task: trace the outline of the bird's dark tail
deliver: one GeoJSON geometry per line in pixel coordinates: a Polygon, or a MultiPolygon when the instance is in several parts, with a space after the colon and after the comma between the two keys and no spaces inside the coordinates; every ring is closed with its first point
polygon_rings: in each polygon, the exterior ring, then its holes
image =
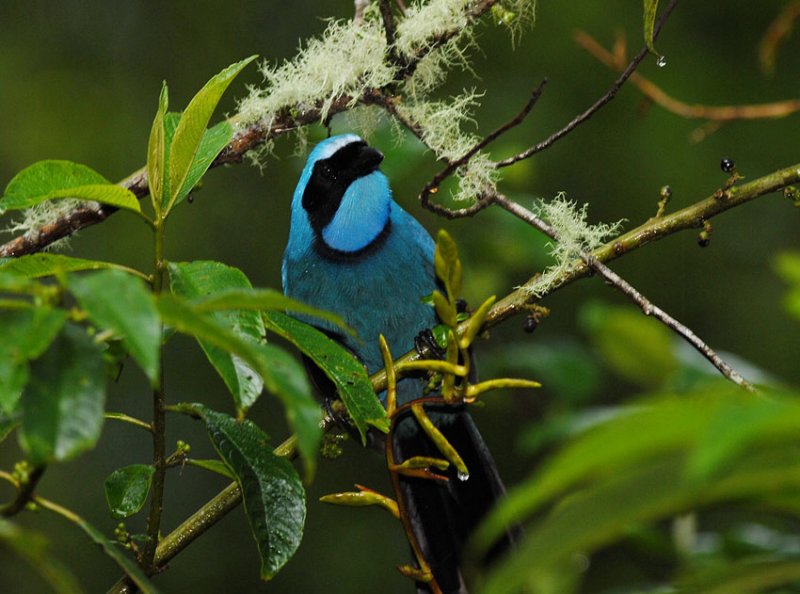
{"type": "MultiPolygon", "coordinates": [[[[464,480],[452,466],[444,474],[449,478],[446,482],[400,475],[401,492],[414,536],[442,591],[446,594],[467,594],[462,575],[461,566],[465,544],[475,528],[498,499],[506,493],[496,468],[493,458],[465,406],[425,406],[430,417],[463,459],[469,471],[469,477],[464,480]]],[[[395,458],[398,463],[414,456],[442,457],[435,445],[425,433],[411,414],[404,414],[395,425],[393,448],[395,458]]],[[[514,529],[490,552],[488,561],[512,545],[517,535],[514,529]]],[[[431,590],[421,583],[417,585],[419,594],[429,594],[431,590]]]]}

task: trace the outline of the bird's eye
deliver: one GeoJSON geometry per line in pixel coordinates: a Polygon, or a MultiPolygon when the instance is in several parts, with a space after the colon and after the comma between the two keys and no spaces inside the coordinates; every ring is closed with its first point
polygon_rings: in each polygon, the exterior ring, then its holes
{"type": "Polygon", "coordinates": [[[323,164],[320,168],[320,173],[324,179],[331,181],[336,180],[336,175],[334,170],[331,166],[327,164],[323,164]]]}

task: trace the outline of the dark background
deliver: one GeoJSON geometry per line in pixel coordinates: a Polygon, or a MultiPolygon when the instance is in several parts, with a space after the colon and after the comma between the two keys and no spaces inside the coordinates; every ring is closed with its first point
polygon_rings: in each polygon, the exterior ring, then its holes
{"type": "MultiPolygon", "coordinates": [[[[40,159],[69,159],[87,164],[116,181],[144,164],[146,144],[162,80],[168,80],[172,109],[180,109],[210,76],[226,66],[256,52],[273,64],[294,55],[300,40],[322,32],[326,18],[352,15],[352,2],[271,1],[215,2],[3,1],[0,5],[0,185],[22,168],[40,159]]],[[[589,201],[591,221],[625,220],[630,229],[654,214],[660,186],[671,185],[674,210],[706,197],[726,180],[718,165],[722,156],[734,157],[741,173],[751,179],[798,161],[798,118],[728,124],[698,145],[689,136],[700,124],[643,104],[638,90],[625,87],[617,99],[565,140],[508,172],[501,188],[524,204],[562,192],[581,203],[589,201]]],[[[693,232],[678,234],[624,257],[612,266],[645,294],[723,352],[735,353],[745,374],[798,385],[800,372],[790,346],[796,342],[797,326],[778,305],[785,289],[771,267],[777,251],[797,248],[797,210],[776,194],[716,218],[711,246],[700,250],[693,232]]],[[[409,559],[402,532],[388,515],[375,510],[331,508],[315,502],[322,493],[350,489],[354,482],[387,489],[380,458],[350,443],[338,461],[322,461],[310,490],[306,538],[298,554],[272,583],[259,583],[256,551],[240,508],[179,556],[155,582],[164,592],[410,592],[412,587],[392,567],[409,559]]],[[[492,149],[498,159],[550,135],[605,92],[615,76],[572,42],[573,29],[584,29],[608,47],[620,30],[635,50],[641,45],[641,1],[608,0],[604,2],[541,2],[536,23],[513,48],[504,29],[487,21],[478,28],[481,51],[473,52],[475,74],[454,72],[439,94],[444,98],[472,86],[487,92],[476,114],[477,132],[486,133],[518,111],[542,76],[551,83],[528,121],[492,149]]],[[[678,99],[705,104],[754,103],[797,96],[800,52],[795,38],[779,53],[777,75],[768,78],[758,68],[756,44],[784,2],[735,0],[723,3],[681,2],[656,45],[668,60],[661,70],[650,57],[639,70],[678,99]]],[[[248,164],[212,171],[193,203],[176,210],[167,234],[167,257],[174,260],[214,259],[241,268],[257,287],[279,287],[281,255],[288,231],[288,204],[305,156],[293,156],[294,140],[283,138],[261,172],[248,164]]],[[[399,201],[431,230],[446,226],[460,243],[466,272],[466,297],[474,304],[491,294],[504,295],[546,265],[542,238],[501,212],[486,212],[473,219],[445,223],[420,209],[414,198],[436,169],[433,159],[410,137],[395,146],[388,132],[380,131],[372,141],[387,154],[385,166],[399,201]]],[[[522,333],[522,318],[509,321],[480,346],[485,378],[505,371],[494,363],[510,348],[521,355],[515,366],[538,378],[537,363],[565,345],[592,358],[586,333],[578,322],[587,301],[626,302],[596,279],[588,278],[544,300],[553,313],[531,337],[522,333]]],[[[77,511],[109,535],[116,523],[106,512],[101,480],[117,466],[150,460],[149,438],[137,429],[109,423],[96,451],[48,471],[39,492],[77,511]]],[[[572,391],[546,386],[541,392],[494,396],[476,416],[510,486],[535,466],[518,448],[527,426],[563,407],[572,391]]],[[[149,271],[152,254],[148,230],[135,218],[120,213],[71,240],[71,255],[118,261],[149,271]]],[[[73,569],[88,592],[104,591],[120,574],[76,529],[50,514],[23,514],[20,521],[49,535],[54,553],[73,569]]],[[[167,385],[169,401],[203,401],[223,411],[233,409],[223,386],[196,345],[180,336],[168,348],[167,385]]],[[[193,468],[170,471],[163,527],[168,531],[225,485],[223,480],[193,468]]],[[[130,365],[112,388],[108,408],[148,417],[151,399],[140,373],[130,365]]],[[[624,400],[642,388],[590,364],[593,388],[573,406],[624,400]]],[[[43,582],[17,560],[0,555],[0,592],[48,592],[43,582]]],[[[213,455],[199,424],[170,416],[170,441],[188,440],[196,457],[213,455]]],[[[253,409],[252,417],[269,431],[276,444],[287,436],[280,407],[266,394],[253,409]]],[[[259,84],[260,76],[252,66],[239,77],[223,101],[223,112],[232,113],[247,84],[259,84]]],[[[20,455],[13,438],[2,445],[0,465],[7,470],[20,455]]],[[[347,121],[337,116],[333,131],[346,131],[347,121]]],[[[142,519],[132,519],[128,528],[142,530],[142,519]]],[[[314,126],[311,138],[320,139],[325,131],[314,126]]]]}

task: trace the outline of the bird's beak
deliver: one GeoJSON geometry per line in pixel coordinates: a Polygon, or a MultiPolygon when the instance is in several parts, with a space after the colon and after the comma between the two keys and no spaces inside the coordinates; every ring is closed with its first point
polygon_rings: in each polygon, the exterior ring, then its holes
{"type": "Polygon", "coordinates": [[[359,153],[354,163],[354,169],[361,175],[365,175],[376,170],[385,157],[379,150],[366,145],[359,153]]]}

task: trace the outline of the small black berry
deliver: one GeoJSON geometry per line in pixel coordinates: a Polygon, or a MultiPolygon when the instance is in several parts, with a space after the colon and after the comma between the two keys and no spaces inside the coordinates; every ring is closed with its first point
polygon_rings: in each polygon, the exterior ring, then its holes
{"type": "Polygon", "coordinates": [[[735,163],[733,159],[726,157],[721,160],[720,166],[723,172],[728,173],[732,173],[735,168],[735,163]]]}

